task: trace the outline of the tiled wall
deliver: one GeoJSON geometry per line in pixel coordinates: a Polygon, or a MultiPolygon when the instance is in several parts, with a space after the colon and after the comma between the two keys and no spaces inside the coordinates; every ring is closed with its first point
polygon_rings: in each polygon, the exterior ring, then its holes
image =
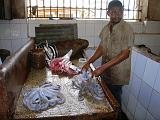
{"type": "MultiPolygon", "coordinates": [[[[129,85],[123,86],[122,103],[122,109],[126,112],[128,117],[132,120],[160,120],[160,63],[155,62],[148,58],[140,54],[133,51],[132,58],[132,74],[131,79],[129,85]]],[[[92,20],[94,21],[86,20],[36,20],[28,21],[24,19],[20,20],[12,20],[11,21],[5,20],[6,21],[0,20],[0,48],[9,49],[13,53],[20,47],[29,39],[28,37],[35,37],[35,30],[34,28],[40,24],[44,24],[71,23],[78,23],[78,34],[79,38],[83,38],[89,40],[90,47],[96,47],[100,41],[98,36],[102,28],[106,23],[106,21],[100,20],[92,20]]],[[[157,54],[160,54],[160,22],[143,22],[145,23],[138,22],[130,23],[137,34],[136,35],[135,44],[145,44],[152,48],[157,54]]],[[[93,64],[96,66],[100,65],[100,60],[93,64]]],[[[89,52],[89,56],[94,53],[93,52],[89,52]]]]}
{"type": "Polygon", "coordinates": [[[0,48],[2,48],[10,50],[12,54],[14,52],[24,44],[28,39],[27,24],[26,20],[24,19],[20,20],[0,20],[0,48]]]}
{"type": "MultiPolygon", "coordinates": [[[[37,26],[40,24],[50,24],[73,23],[77,23],[78,25],[78,36],[79,38],[83,38],[89,40],[90,46],[90,47],[94,47],[97,46],[100,41],[99,37],[98,37],[100,32],[104,25],[105,25],[108,23],[104,20],[29,20],[29,21],[25,19],[16,19],[12,20],[0,20],[0,48],[4,48],[9,49],[12,53],[14,52],[25,43],[28,39],[28,37],[34,37],[35,35],[35,26],[37,26]]],[[[160,54],[160,28],[160,22],[143,22],[145,23],[139,22],[130,22],[133,28],[136,33],[135,42],[135,44],[145,44],[151,48],[156,54],[160,54]]]]}
{"type": "Polygon", "coordinates": [[[131,73],[132,73],[129,85],[125,85],[122,90],[122,108],[123,110],[127,115],[130,120],[160,120],[160,63],[154,61],[135,51],[132,51],[132,69],[131,73]]]}

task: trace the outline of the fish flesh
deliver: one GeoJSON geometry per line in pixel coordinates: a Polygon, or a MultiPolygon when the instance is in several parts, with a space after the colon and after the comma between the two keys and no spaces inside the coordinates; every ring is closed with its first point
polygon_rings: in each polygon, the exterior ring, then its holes
{"type": "Polygon", "coordinates": [[[71,49],[65,56],[53,59],[52,61],[51,59],[51,62],[49,66],[53,74],[57,74],[60,75],[64,74],[65,75],[72,76],[78,74],[76,73],[80,71],[81,70],[78,71],[78,69],[72,69],[77,67],[75,66],[73,67],[71,60],[70,62],[70,58],[71,56],[73,51],[71,49]]]}

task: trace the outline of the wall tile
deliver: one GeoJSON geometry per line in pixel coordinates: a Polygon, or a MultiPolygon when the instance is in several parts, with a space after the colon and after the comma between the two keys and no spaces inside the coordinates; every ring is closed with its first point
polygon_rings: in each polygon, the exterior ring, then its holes
{"type": "Polygon", "coordinates": [[[94,41],[95,39],[94,43],[95,43],[94,47],[97,47],[100,43],[101,39],[98,37],[93,37],[95,38],[94,41]]]}
{"type": "Polygon", "coordinates": [[[35,27],[40,25],[38,24],[29,23],[29,36],[31,37],[35,37],[35,27]]]}
{"type": "Polygon", "coordinates": [[[11,40],[0,40],[0,49],[6,49],[9,50],[12,54],[12,45],[11,40]]]}
{"type": "Polygon", "coordinates": [[[154,89],[158,92],[160,93],[160,65],[159,63],[159,68],[155,82],[154,89]]]}
{"type": "MultiPolygon", "coordinates": [[[[147,45],[147,48],[148,46],[151,50],[151,52],[157,55],[160,55],[160,48],[159,50],[160,46],[156,45],[157,46],[151,46],[147,45]]],[[[160,44],[160,43],[159,42],[159,44],[160,44]]]]}
{"type": "Polygon", "coordinates": [[[138,102],[137,104],[135,113],[134,118],[136,120],[145,120],[146,116],[146,112],[147,112],[145,108],[138,102]]]}
{"type": "Polygon", "coordinates": [[[122,111],[126,114],[127,113],[127,109],[125,105],[122,103],[121,106],[122,111]]]}
{"type": "Polygon", "coordinates": [[[0,39],[4,40],[5,39],[11,39],[11,29],[10,24],[0,24],[0,39]]]}
{"type": "Polygon", "coordinates": [[[132,84],[133,80],[133,77],[134,73],[132,71],[130,75],[130,80],[128,85],[127,85],[129,92],[131,89],[132,84]]]}
{"type": "Polygon", "coordinates": [[[148,58],[143,55],[139,53],[138,53],[135,65],[135,70],[134,71],[137,76],[141,79],[143,78],[143,76],[146,64],[147,60],[147,59],[148,58]]]}
{"type": "Polygon", "coordinates": [[[138,53],[136,51],[132,50],[131,57],[131,72],[135,72],[134,71],[136,60],[138,53]]]}
{"type": "Polygon", "coordinates": [[[159,33],[160,29],[160,23],[157,21],[147,21],[146,24],[146,32],[149,33],[159,33]]]}
{"type": "Polygon", "coordinates": [[[141,43],[142,39],[142,35],[140,34],[135,34],[134,46],[135,45],[139,45],[143,43],[141,43]]]}
{"type": "Polygon", "coordinates": [[[78,37],[80,38],[86,36],[86,33],[85,24],[79,23],[78,26],[78,37]]]}
{"type": "Polygon", "coordinates": [[[145,72],[144,73],[143,80],[148,83],[151,87],[153,87],[157,74],[159,66],[159,63],[154,61],[149,58],[148,59],[146,65],[145,72]]]}
{"type": "Polygon", "coordinates": [[[28,33],[27,28],[27,24],[21,24],[21,38],[27,38],[28,36],[28,34],[27,31],[28,33]]]}
{"type": "Polygon", "coordinates": [[[143,44],[153,46],[159,46],[160,44],[160,40],[159,42],[160,36],[159,34],[141,34],[142,40],[138,42],[140,43],[138,44],[143,44]]]}
{"type": "Polygon", "coordinates": [[[159,93],[154,90],[151,97],[150,103],[148,109],[148,110],[153,116],[155,118],[158,120],[160,120],[160,93],[159,93]]]}
{"type": "Polygon", "coordinates": [[[147,111],[146,119],[144,120],[157,120],[148,112],[147,111]]]}
{"type": "Polygon", "coordinates": [[[72,24],[78,22],[75,20],[58,20],[57,23],[60,24],[72,24]]]}
{"type": "Polygon", "coordinates": [[[137,33],[141,33],[143,28],[143,24],[140,22],[129,22],[129,23],[132,27],[134,32],[137,33]]]}
{"type": "Polygon", "coordinates": [[[77,21],[77,24],[86,24],[85,20],[80,19],[82,20],[79,19],[75,21],[77,21]]]}
{"type": "Polygon", "coordinates": [[[95,22],[95,36],[97,36],[98,37],[103,27],[102,28],[102,23],[98,22],[95,22]]]}
{"type": "Polygon", "coordinates": [[[148,107],[149,103],[152,92],[153,89],[145,82],[143,80],[142,83],[140,91],[138,98],[138,100],[144,107],[146,110],[148,107]]]}
{"type": "Polygon", "coordinates": [[[133,95],[137,98],[140,90],[141,85],[141,81],[143,81],[135,74],[133,74],[132,79],[132,81],[130,89],[133,95]]]}
{"type": "Polygon", "coordinates": [[[10,22],[10,20],[0,20],[0,24],[9,24],[10,22]]]}
{"type": "Polygon", "coordinates": [[[122,93],[121,97],[122,103],[123,104],[127,107],[129,99],[129,92],[126,87],[123,86],[122,89],[122,93]]]}
{"type": "Polygon", "coordinates": [[[94,37],[90,37],[86,36],[85,39],[88,40],[89,44],[89,47],[94,47],[95,43],[93,42],[95,42],[95,38],[94,37]]]}
{"type": "Polygon", "coordinates": [[[128,110],[126,114],[129,120],[134,120],[134,117],[128,110]]]}
{"type": "Polygon", "coordinates": [[[23,24],[27,23],[27,19],[12,19],[11,21],[10,19],[10,24],[23,24]]]}
{"type": "Polygon", "coordinates": [[[19,38],[21,38],[21,24],[11,24],[11,35],[12,39],[19,38]]]}
{"type": "MultiPolygon", "coordinates": [[[[133,96],[131,93],[129,96],[128,106],[127,107],[128,110],[132,115],[133,116],[135,112],[137,101],[138,100],[134,97],[136,96],[133,96]]],[[[129,116],[128,115],[128,117],[129,117],[129,116]]]]}
{"type": "Polygon", "coordinates": [[[95,30],[94,24],[86,24],[86,36],[90,37],[94,37],[95,35],[94,28],[95,30]]]}
{"type": "Polygon", "coordinates": [[[14,53],[15,52],[20,48],[26,43],[26,39],[13,39],[12,42],[12,48],[13,48],[12,52],[14,53]]]}

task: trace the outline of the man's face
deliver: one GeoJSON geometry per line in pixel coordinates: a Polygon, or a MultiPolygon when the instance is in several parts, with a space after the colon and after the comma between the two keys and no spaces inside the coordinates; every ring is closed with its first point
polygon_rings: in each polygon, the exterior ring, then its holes
{"type": "Polygon", "coordinates": [[[115,6],[116,7],[112,7],[107,13],[107,14],[110,18],[110,22],[115,23],[113,24],[120,22],[120,21],[123,17],[123,9],[119,7],[115,6]]]}

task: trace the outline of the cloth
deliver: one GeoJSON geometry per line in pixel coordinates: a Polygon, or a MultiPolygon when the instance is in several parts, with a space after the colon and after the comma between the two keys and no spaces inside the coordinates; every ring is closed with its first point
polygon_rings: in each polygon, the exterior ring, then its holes
{"type": "MultiPolygon", "coordinates": [[[[130,48],[130,51],[133,45],[134,41],[134,35],[133,30],[129,24],[122,19],[119,23],[113,26],[112,32],[110,32],[110,23],[105,26],[102,30],[99,36],[101,39],[100,45],[103,49],[104,54],[102,57],[102,64],[103,64],[109,61],[119,54],[121,51],[127,48],[130,48]]],[[[108,79],[108,83],[116,85],[124,85],[129,83],[130,76],[131,62],[131,58],[129,55],[129,58],[118,64],[105,71],[103,76],[105,76],[105,79],[108,79]]]]}

